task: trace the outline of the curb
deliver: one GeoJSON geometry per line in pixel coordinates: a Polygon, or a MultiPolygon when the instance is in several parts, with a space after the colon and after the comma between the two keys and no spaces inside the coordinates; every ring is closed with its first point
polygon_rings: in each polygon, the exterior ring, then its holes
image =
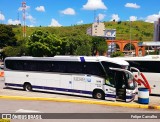
{"type": "Polygon", "coordinates": [[[15,96],[4,96],[0,95],[0,99],[6,99],[21,100],[28,100],[43,101],[47,101],[62,102],[67,102],[76,103],[91,104],[103,105],[114,106],[124,107],[135,108],[151,109],[156,109],[160,110],[160,106],[152,105],[147,105],[137,104],[129,103],[115,102],[107,101],[103,101],[85,100],[74,99],[62,98],[49,98],[35,97],[31,97],[15,96]]]}

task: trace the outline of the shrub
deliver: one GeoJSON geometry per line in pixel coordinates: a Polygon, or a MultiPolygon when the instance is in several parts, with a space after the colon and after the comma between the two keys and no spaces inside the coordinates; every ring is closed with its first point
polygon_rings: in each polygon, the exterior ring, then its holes
{"type": "Polygon", "coordinates": [[[124,55],[122,52],[118,51],[114,52],[111,54],[111,57],[123,57],[124,55]]]}

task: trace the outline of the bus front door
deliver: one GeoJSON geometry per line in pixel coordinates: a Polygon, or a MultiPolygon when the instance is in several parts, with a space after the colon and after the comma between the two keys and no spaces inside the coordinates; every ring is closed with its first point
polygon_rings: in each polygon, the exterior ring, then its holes
{"type": "Polygon", "coordinates": [[[121,100],[124,101],[129,102],[133,100],[136,92],[136,87],[135,83],[133,79],[134,79],[133,73],[129,71],[124,69],[114,68],[109,68],[114,71],[115,71],[115,77],[114,75],[115,80],[116,96],[117,100],[121,100]]]}
{"type": "Polygon", "coordinates": [[[115,74],[116,89],[116,92],[117,100],[120,100],[125,101],[126,99],[126,84],[125,75],[124,77],[125,73],[121,71],[116,71],[115,74]]]}
{"type": "Polygon", "coordinates": [[[125,84],[124,73],[123,71],[119,71],[118,69],[118,72],[115,68],[115,70],[110,70],[108,73],[108,78],[106,80],[106,87],[108,87],[108,89],[106,89],[106,93],[105,93],[107,98],[105,99],[110,100],[112,96],[112,101],[113,99],[116,100],[123,100],[123,102],[126,98],[126,89],[125,84]]]}
{"type": "Polygon", "coordinates": [[[108,72],[108,75],[106,80],[105,83],[106,84],[104,90],[105,88],[105,99],[108,100],[116,101],[116,89],[115,85],[116,87],[115,76],[115,71],[112,71],[112,70],[108,72]]]}

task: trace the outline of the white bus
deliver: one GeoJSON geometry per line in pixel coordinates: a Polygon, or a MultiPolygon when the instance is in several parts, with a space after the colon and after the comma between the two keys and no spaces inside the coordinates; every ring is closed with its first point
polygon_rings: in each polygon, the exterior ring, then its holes
{"type": "Polygon", "coordinates": [[[149,84],[151,89],[151,94],[160,94],[160,55],[146,55],[148,56],[140,57],[120,57],[117,59],[122,59],[127,61],[127,63],[128,61],[131,67],[135,67],[139,69],[140,71],[141,72],[142,72],[148,81],[149,84]]]}
{"type": "Polygon", "coordinates": [[[54,57],[9,57],[5,58],[4,64],[5,84],[6,87],[19,88],[29,91],[35,90],[69,94],[78,95],[90,96],[99,99],[114,100],[112,101],[120,100],[128,102],[132,101],[134,99],[136,91],[136,84],[134,80],[133,75],[128,69],[129,63],[125,61],[111,58],[104,57],[70,56],[56,56],[54,57]]]}

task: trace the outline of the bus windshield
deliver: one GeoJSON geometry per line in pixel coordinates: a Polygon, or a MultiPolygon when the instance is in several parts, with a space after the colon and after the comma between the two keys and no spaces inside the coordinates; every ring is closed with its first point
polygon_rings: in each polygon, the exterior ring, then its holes
{"type": "Polygon", "coordinates": [[[133,75],[132,75],[129,73],[125,72],[125,76],[127,81],[127,85],[129,89],[135,89],[136,85],[136,83],[134,79],[133,75]]]}
{"type": "Polygon", "coordinates": [[[134,76],[133,75],[129,70],[121,68],[122,67],[121,65],[117,65],[112,63],[106,62],[102,62],[102,64],[105,70],[107,75],[106,80],[106,84],[111,86],[116,87],[131,89],[135,89],[136,88],[136,84],[134,80],[134,76]]]}

